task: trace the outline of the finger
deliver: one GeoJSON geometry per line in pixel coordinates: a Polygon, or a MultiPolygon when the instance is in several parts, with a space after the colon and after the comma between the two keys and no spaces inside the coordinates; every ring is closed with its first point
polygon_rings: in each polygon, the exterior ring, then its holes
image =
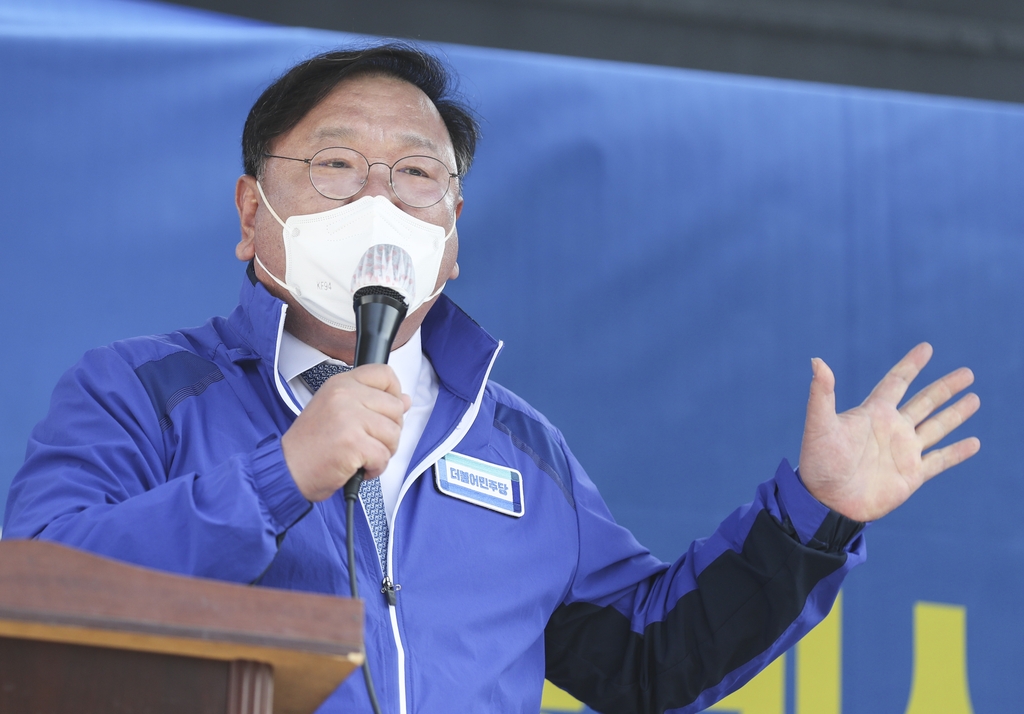
{"type": "Polygon", "coordinates": [[[932,355],[932,346],[925,342],[916,346],[895,365],[876,386],[869,395],[868,400],[878,399],[891,404],[895,407],[903,398],[910,385],[930,359],[932,355]]]}
{"type": "Polygon", "coordinates": [[[922,460],[922,478],[926,481],[945,470],[962,462],[976,454],[980,449],[980,440],[975,437],[970,437],[928,453],[922,460]]]}
{"type": "Polygon", "coordinates": [[[923,423],[916,430],[922,444],[922,449],[927,449],[939,442],[974,414],[980,406],[980,398],[975,394],[971,393],[966,395],[954,404],[923,423]]]}
{"type": "Polygon", "coordinates": [[[944,404],[955,395],[973,383],[974,379],[973,371],[965,367],[954,371],[929,385],[912,397],[899,411],[916,426],[923,421],[933,412],[944,404]]]}
{"type": "Polygon", "coordinates": [[[404,395],[395,396],[390,393],[372,389],[368,389],[358,395],[364,408],[373,413],[384,416],[401,426],[404,415],[408,408],[404,395]]]}
{"type": "Polygon", "coordinates": [[[393,454],[382,444],[378,443],[368,450],[364,459],[363,468],[367,479],[377,478],[385,470],[390,459],[393,454]]]}
{"type": "Polygon", "coordinates": [[[812,378],[807,409],[807,419],[805,431],[812,431],[829,423],[835,419],[835,378],[833,372],[825,362],[819,358],[812,358],[812,378]]]}
{"type": "MultiPolygon", "coordinates": [[[[315,403],[321,408],[326,408],[337,414],[347,413],[356,405],[387,416],[397,421],[408,410],[410,401],[408,396],[395,389],[383,389],[375,385],[387,384],[387,373],[372,374],[367,372],[362,372],[357,376],[353,377],[351,372],[330,377],[314,395],[309,405],[315,403]]],[[[373,365],[379,367],[385,365],[373,365]]]]}
{"type": "Polygon", "coordinates": [[[366,420],[363,428],[365,433],[371,440],[384,445],[389,451],[389,457],[394,454],[398,447],[401,433],[401,425],[386,417],[378,415],[370,415],[366,420]]]}
{"type": "Polygon", "coordinates": [[[323,440],[324,445],[329,443],[328,449],[338,455],[339,459],[337,465],[338,471],[344,474],[354,473],[358,468],[365,468],[367,473],[374,474],[382,471],[397,448],[401,429],[390,420],[378,415],[373,415],[363,421],[359,429],[341,434],[332,444],[329,437],[323,440]]]}
{"type": "Polygon", "coordinates": [[[368,364],[355,368],[348,373],[355,379],[363,384],[389,393],[396,397],[401,397],[401,385],[396,373],[388,364],[368,364]]]}

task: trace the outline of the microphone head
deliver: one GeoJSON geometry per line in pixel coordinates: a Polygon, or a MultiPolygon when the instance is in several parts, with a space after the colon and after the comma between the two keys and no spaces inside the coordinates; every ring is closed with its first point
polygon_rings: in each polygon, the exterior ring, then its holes
{"type": "Polygon", "coordinates": [[[410,256],[403,248],[389,244],[379,244],[371,247],[366,251],[360,260],[353,276],[351,289],[354,295],[369,287],[390,289],[401,297],[406,305],[415,297],[415,270],[410,256]]]}
{"type": "Polygon", "coordinates": [[[408,306],[406,302],[406,298],[403,298],[399,292],[390,288],[386,288],[382,285],[369,285],[364,288],[359,288],[352,297],[352,301],[357,305],[366,302],[365,298],[375,295],[381,295],[401,303],[404,306],[408,306]]]}

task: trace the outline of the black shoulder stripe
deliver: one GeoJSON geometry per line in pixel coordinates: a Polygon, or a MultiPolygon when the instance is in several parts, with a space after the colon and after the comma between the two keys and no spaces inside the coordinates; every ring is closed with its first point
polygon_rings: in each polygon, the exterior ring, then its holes
{"type": "Polygon", "coordinates": [[[136,367],[135,372],[148,394],[158,417],[161,429],[166,430],[172,426],[169,415],[172,409],[186,399],[203,393],[209,385],[224,378],[217,365],[190,352],[181,351],[136,367]]]}
{"type": "Polygon", "coordinates": [[[509,435],[514,446],[529,456],[539,468],[550,476],[559,487],[569,504],[575,509],[569,466],[559,444],[553,441],[547,428],[540,422],[517,410],[498,403],[495,409],[494,427],[509,435]]]}
{"type": "Polygon", "coordinates": [[[547,679],[598,711],[646,714],[684,707],[693,703],[702,692],[720,683],[723,678],[769,648],[799,616],[813,587],[845,564],[846,553],[825,552],[801,545],[789,529],[763,510],[757,517],[740,553],[729,551],[716,558],[698,577],[698,588],[684,595],[661,621],[648,625],[642,636],[630,630],[630,620],[613,608],[581,603],[559,606],[549,621],[545,635],[547,679]]]}

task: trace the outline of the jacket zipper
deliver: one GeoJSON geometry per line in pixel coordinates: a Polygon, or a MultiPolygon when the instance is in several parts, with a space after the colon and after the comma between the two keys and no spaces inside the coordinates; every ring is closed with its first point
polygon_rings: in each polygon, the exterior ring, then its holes
{"type": "Polygon", "coordinates": [[[382,581],[382,586],[380,592],[385,595],[385,598],[389,606],[393,607],[397,606],[397,591],[402,589],[400,584],[393,584],[390,578],[386,574],[382,581]]]}
{"type": "Polygon", "coordinates": [[[397,653],[399,697],[399,714],[408,714],[409,708],[407,703],[405,653],[397,619],[397,592],[402,586],[393,582],[394,564],[394,528],[397,522],[397,515],[404,497],[410,487],[420,476],[428,465],[435,463],[443,454],[447,453],[459,443],[475,422],[492,369],[504,343],[499,340],[491,358],[475,399],[470,404],[455,428],[442,443],[417,464],[416,468],[409,472],[415,475],[403,483],[389,524],[387,550],[387,571],[384,575],[381,591],[385,596],[388,606],[397,653]]]}

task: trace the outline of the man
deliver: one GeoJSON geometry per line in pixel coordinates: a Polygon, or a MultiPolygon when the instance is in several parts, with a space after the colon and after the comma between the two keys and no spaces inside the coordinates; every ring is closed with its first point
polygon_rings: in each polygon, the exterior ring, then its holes
{"type": "MultiPolygon", "coordinates": [[[[478,135],[472,117],[449,95],[448,78],[436,60],[402,46],[323,54],[292,69],[259,97],[242,135],[245,170],[235,189],[242,236],[235,254],[248,264],[238,309],[197,329],[121,342],[89,353],[57,385],[50,414],[33,432],[25,464],[11,485],[4,536],[49,539],[166,571],[345,596],[348,578],[342,488],[360,467],[369,477],[360,490],[355,568],[366,603],[366,649],[384,712],[536,712],[545,676],[600,711],[698,711],[745,682],[826,614],[846,572],[864,558],[863,523],[886,515],[930,477],[978,452],[973,437],[922,455],[978,409],[972,394],[931,415],[974,380],[968,369],[956,370],[896,408],[931,353],[921,344],[896,365],[860,407],[836,416],[832,372],[815,359],[798,475],[785,461],[746,505],[671,566],[658,562],[615,522],[559,432],[522,400],[487,379],[501,346],[438,291],[458,275],[456,222],[463,208],[462,185],[478,135]],[[350,370],[355,349],[351,295],[361,286],[381,283],[403,295],[410,305],[388,365],[369,365],[350,370]]],[[[325,712],[370,711],[363,679],[353,676],[322,707],[325,712]]]]}

